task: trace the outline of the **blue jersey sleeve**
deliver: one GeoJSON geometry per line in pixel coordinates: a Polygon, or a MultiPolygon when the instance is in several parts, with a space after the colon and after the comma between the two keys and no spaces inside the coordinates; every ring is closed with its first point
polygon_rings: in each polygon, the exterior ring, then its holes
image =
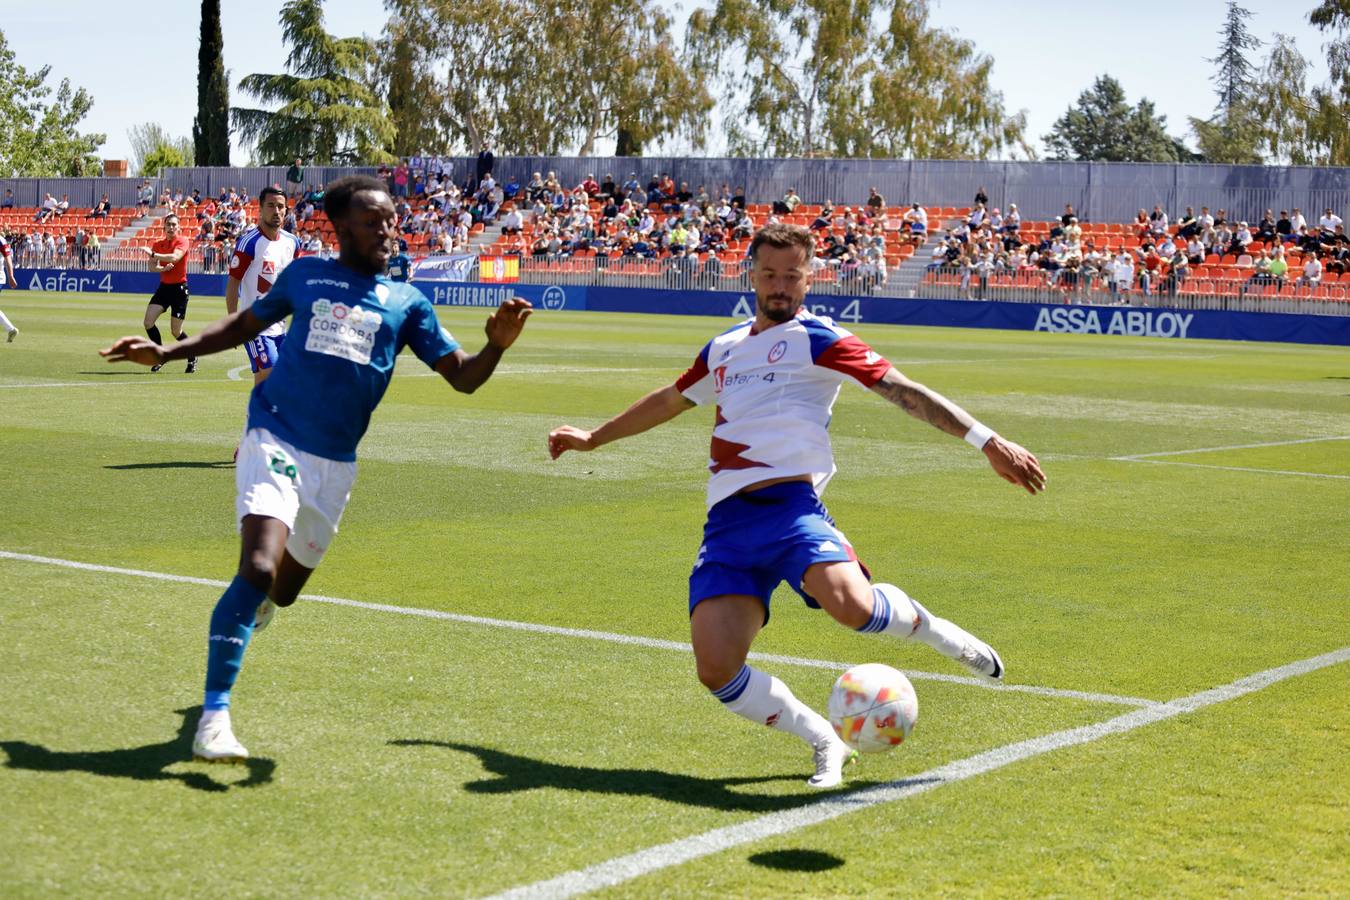
{"type": "Polygon", "coordinates": [[[279,321],[292,314],[294,310],[292,294],[297,276],[293,274],[295,268],[294,264],[282,270],[275,282],[264,296],[255,300],[250,309],[257,318],[269,324],[279,321]]]}
{"type": "Polygon", "coordinates": [[[409,309],[403,328],[403,342],[429,367],[434,367],[438,360],[460,348],[460,344],[439,323],[433,308],[425,296],[415,289],[409,289],[416,297],[409,309]]]}

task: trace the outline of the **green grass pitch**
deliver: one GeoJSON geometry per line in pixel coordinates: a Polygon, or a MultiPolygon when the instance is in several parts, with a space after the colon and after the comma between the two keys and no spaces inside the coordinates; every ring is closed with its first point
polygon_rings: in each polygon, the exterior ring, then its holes
{"type": "MultiPolygon", "coordinates": [[[[231,452],[242,429],[249,379],[241,350],[206,358],[196,375],[104,363],[95,350],[138,328],[145,298],[3,292],[0,304],[23,332],[0,355],[0,659],[0,896],[487,896],[714,831],[813,808],[808,755],[795,739],[731,717],[695,681],[691,655],[680,650],[303,600],[252,642],[234,703],[236,731],[255,756],[246,768],[191,763],[190,732],[200,700],[207,620],[219,587],[16,559],[12,553],[218,581],[231,577],[237,556],[231,452]]],[[[1006,745],[1112,719],[1138,708],[1100,695],[1167,702],[1350,645],[1350,350],[1341,348],[866,326],[854,329],[899,366],[1041,457],[1050,491],[1034,499],[996,478],[977,453],[864,392],[845,387],[832,424],[839,470],[824,499],[871,569],[999,647],[1012,683],[1086,695],[997,690],[921,676],[964,674],[929,649],[845,631],[781,588],[756,652],[831,662],[887,661],[913,674],[922,709],[915,735],[897,752],[862,759],[838,796],[916,776],[1006,745]]],[[[614,896],[1328,896],[1350,884],[1350,665],[1335,664],[1181,716],[1018,761],[914,795],[670,865],[650,866],[599,892],[614,896]]],[[[325,597],[677,642],[687,641],[686,577],[699,541],[711,410],[694,410],[660,429],[589,454],[548,461],[544,435],[557,424],[593,425],[680,373],[723,319],[538,312],[492,381],[471,398],[456,394],[407,354],[361,448],[360,475],[338,539],[307,589],[325,597]]],[[[821,710],[836,670],[783,661],[759,663],[821,710]]],[[[442,322],[472,350],[480,346],[484,310],[439,309],[442,322]]],[[[224,309],[217,298],[194,299],[189,331],[224,309]]]]}

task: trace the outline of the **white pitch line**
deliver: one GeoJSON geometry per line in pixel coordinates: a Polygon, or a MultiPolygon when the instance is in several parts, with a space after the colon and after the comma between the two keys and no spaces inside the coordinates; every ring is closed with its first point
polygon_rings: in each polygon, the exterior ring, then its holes
{"type": "Polygon", "coordinates": [[[235,367],[227,371],[227,377],[233,381],[242,381],[242,373],[251,369],[249,364],[235,367]]]}
{"type": "Polygon", "coordinates": [[[1267,469],[1259,468],[1189,463],[1177,461],[1153,459],[1120,458],[1114,461],[1149,464],[1179,466],[1186,467],[1276,475],[1350,480],[1350,475],[1267,469]]]}
{"type": "Polygon", "coordinates": [[[194,383],[193,381],[185,378],[161,378],[157,377],[130,381],[96,381],[61,383],[0,384],[0,389],[53,388],[82,387],[101,387],[117,385],[137,385],[141,386],[194,383]]]}
{"type": "Polygon", "coordinates": [[[1350,660],[1350,646],[1331,652],[1260,672],[1229,684],[1128,713],[1095,724],[1065,730],[992,749],[904,779],[827,798],[797,808],[764,815],[737,825],[729,826],[649,848],[582,869],[499,893],[491,898],[563,898],[618,885],[647,874],[739,846],[832,820],[845,814],[896,801],[981,775],[1030,758],[1127,732],[1257,691],[1283,680],[1350,660]]]}
{"type": "MultiPolygon", "coordinates": [[[[602,641],[611,643],[687,653],[693,653],[689,643],[586,629],[580,629],[446,612],[440,610],[406,607],[312,594],[301,594],[300,599],[362,609],[534,633],[602,641]]],[[[987,689],[1112,704],[1144,707],[1161,706],[1160,701],[1132,697],[1028,685],[999,684],[977,678],[906,670],[906,674],[913,679],[946,682],[987,689]]],[[[226,581],[96,564],[0,550],[0,558],[79,570],[223,588],[229,585],[226,581]]],[[[841,671],[851,667],[849,663],[756,653],[750,653],[751,660],[841,671]]]]}
{"type": "Polygon", "coordinates": [[[1310,438],[1202,448],[1176,450],[1111,457],[1112,461],[1134,461],[1157,457],[1205,453],[1303,444],[1331,441],[1350,440],[1350,435],[1341,435],[1310,438]]]}

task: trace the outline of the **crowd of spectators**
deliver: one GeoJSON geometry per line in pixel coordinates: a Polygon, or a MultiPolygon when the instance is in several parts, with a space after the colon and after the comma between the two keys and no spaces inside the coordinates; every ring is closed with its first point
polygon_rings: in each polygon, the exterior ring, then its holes
{"type": "Polygon", "coordinates": [[[1350,239],[1340,218],[1328,207],[1315,225],[1310,225],[1298,208],[1275,215],[1268,209],[1256,225],[1229,216],[1223,208],[1213,214],[1204,206],[1198,215],[1188,206],[1173,224],[1159,203],[1150,212],[1141,208],[1122,235],[1086,236],[1072,205],[1045,230],[1027,234],[1015,204],[1010,204],[1007,215],[978,197],[963,221],[945,229],[931,251],[929,270],[956,274],[965,297],[985,296],[992,276],[1037,273],[1042,284],[1074,295],[1100,285],[1121,303],[1129,292],[1176,294],[1197,267],[1226,261],[1250,287],[1295,283],[1317,286],[1327,272],[1344,273],[1350,266],[1350,239]]]}

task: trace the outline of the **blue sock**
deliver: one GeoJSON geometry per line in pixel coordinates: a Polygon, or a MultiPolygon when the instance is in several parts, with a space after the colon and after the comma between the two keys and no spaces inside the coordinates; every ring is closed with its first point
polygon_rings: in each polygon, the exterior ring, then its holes
{"type": "Polygon", "coordinates": [[[229,707],[231,689],[238,677],[246,647],[252,634],[257,607],[266,598],[266,592],[255,587],[237,575],[231,582],[215,607],[210,622],[204,710],[223,710],[229,707]]]}
{"type": "Polygon", "coordinates": [[[889,602],[880,590],[873,588],[872,592],[874,604],[871,616],[867,622],[855,630],[865,633],[879,633],[885,631],[892,621],[892,609],[889,602]]]}

